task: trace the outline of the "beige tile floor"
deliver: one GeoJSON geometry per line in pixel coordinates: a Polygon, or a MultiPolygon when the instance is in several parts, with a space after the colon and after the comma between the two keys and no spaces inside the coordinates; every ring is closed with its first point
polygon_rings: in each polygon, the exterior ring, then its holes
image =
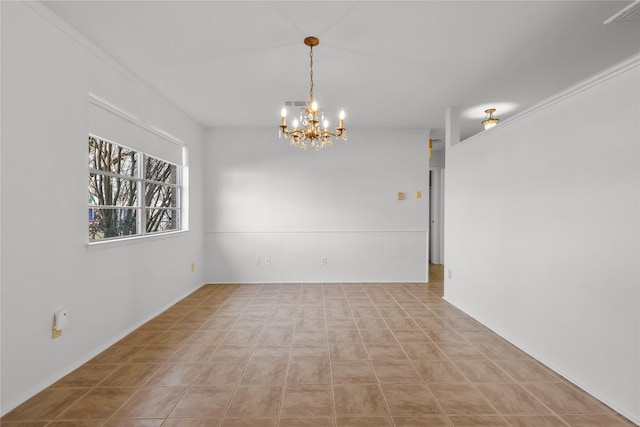
{"type": "Polygon", "coordinates": [[[206,285],[70,374],[1,418],[2,426],[210,427],[371,427],[386,426],[407,427],[428,426],[609,427],[634,425],[442,300],[442,270],[434,267],[430,284],[348,284],[206,285]]]}

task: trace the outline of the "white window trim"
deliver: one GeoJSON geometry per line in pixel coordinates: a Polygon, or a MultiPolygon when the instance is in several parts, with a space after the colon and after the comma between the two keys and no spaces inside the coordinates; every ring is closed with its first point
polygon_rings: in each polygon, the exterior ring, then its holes
{"type": "Polygon", "coordinates": [[[149,234],[137,235],[130,236],[119,238],[111,238],[89,242],[85,245],[86,249],[90,251],[130,245],[148,242],[148,241],[152,240],[154,241],[181,237],[191,231],[183,229],[184,230],[176,230],[161,232],[157,232],[149,234]]]}
{"type": "MultiPolygon", "coordinates": [[[[157,127],[137,116],[97,95],[89,93],[89,102],[141,128],[154,134],[171,143],[181,147],[182,151],[182,162],[178,165],[180,169],[179,179],[180,195],[178,210],[180,211],[180,222],[181,228],[178,230],[162,231],[146,234],[141,233],[131,236],[125,236],[94,241],[89,241],[88,234],[87,235],[86,247],[96,247],[117,246],[144,241],[147,239],[160,239],[182,234],[190,230],[189,225],[189,177],[188,146],[184,141],[157,127]]],[[[123,145],[112,141],[105,137],[93,135],[97,137],[119,145],[123,145]]],[[[151,153],[135,150],[155,158],[161,159],[151,153]]],[[[141,211],[144,216],[146,207],[142,205],[141,211]]],[[[172,162],[168,163],[177,164],[172,162]]]]}
{"type": "MultiPolygon", "coordinates": [[[[113,141],[109,139],[90,133],[88,136],[134,151],[138,160],[140,167],[135,176],[124,175],[115,173],[110,171],[104,171],[92,168],[88,168],[88,175],[93,173],[111,177],[131,180],[136,182],[136,189],[138,196],[138,205],[132,206],[113,207],[113,209],[134,209],[138,211],[136,223],[136,234],[132,235],[110,237],[92,241],[87,238],[87,245],[91,246],[113,242],[117,242],[141,238],[144,238],[188,231],[184,224],[184,212],[183,203],[186,198],[183,177],[185,166],[167,161],[158,157],[113,141]],[[147,209],[154,209],[154,207],[148,207],[144,198],[144,187],[146,183],[155,184],[175,188],[179,190],[179,197],[176,208],[168,208],[165,210],[176,210],[179,216],[179,222],[180,228],[176,230],[171,230],[151,232],[146,232],[146,213],[147,209]],[[145,157],[149,157],[174,165],[178,167],[178,173],[176,178],[177,184],[172,184],[146,179],[145,162],[145,157]]],[[[186,151],[183,146],[183,160],[186,151]]]]}

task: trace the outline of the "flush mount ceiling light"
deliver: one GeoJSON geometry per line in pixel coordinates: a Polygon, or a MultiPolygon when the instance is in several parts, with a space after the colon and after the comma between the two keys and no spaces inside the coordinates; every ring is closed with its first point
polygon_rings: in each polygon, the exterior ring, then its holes
{"type": "Polygon", "coordinates": [[[310,99],[306,107],[302,108],[298,119],[293,119],[293,130],[289,129],[286,123],[286,117],[287,111],[285,107],[282,108],[282,123],[281,121],[279,136],[283,135],[289,139],[291,145],[299,147],[306,150],[309,145],[317,151],[332,145],[333,143],[331,138],[341,138],[347,141],[346,129],[343,127],[345,114],[343,109],[339,116],[339,126],[335,129],[335,133],[329,131],[329,122],[325,117],[323,111],[319,109],[313,94],[314,85],[313,78],[313,47],[319,45],[319,39],[311,36],[304,39],[304,44],[310,47],[310,99]]]}
{"type": "Polygon", "coordinates": [[[494,114],[496,110],[495,108],[491,108],[491,109],[484,110],[487,115],[486,120],[482,121],[482,125],[483,125],[485,130],[494,127],[499,121],[499,119],[493,117],[493,112],[494,114]]]}

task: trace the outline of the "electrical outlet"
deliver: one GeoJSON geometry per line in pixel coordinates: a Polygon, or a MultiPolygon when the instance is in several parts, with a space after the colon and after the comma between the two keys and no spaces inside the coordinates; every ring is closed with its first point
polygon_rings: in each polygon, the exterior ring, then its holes
{"type": "Polygon", "coordinates": [[[265,265],[267,266],[271,266],[271,259],[270,257],[266,257],[265,260],[265,265]]]}
{"type": "Polygon", "coordinates": [[[327,265],[328,259],[327,261],[327,257],[322,257],[321,260],[321,265],[327,265]]]}
{"type": "Polygon", "coordinates": [[[261,259],[262,258],[258,257],[256,259],[256,265],[259,266],[261,265],[261,259]]]}
{"type": "Polygon", "coordinates": [[[448,269],[447,272],[448,279],[452,279],[452,270],[450,269],[448,269]]]}

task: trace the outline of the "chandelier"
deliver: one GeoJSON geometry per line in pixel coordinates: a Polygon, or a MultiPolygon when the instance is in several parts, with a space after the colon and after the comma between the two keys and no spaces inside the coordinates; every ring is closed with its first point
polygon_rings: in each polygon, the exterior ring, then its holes
{"type": "Polygon", "coordinates": [[[310,47],[310,99],[306,107],[301,109],[298,119],[293,119],[293,130],[289,129],[286,123],[286,116],[287,112],[284,106],[281,112],[282,118],[279,135],[281,139],[282,135],[289,139],[291,145],[299,147],[306,150],[309,145],[317,151],[326,147],[330,147],[333,143],[331,138],[341,138],[347,141],[346,129],[343,127],[345,114],[343,109],[340,113],[339,118],[339,126],[335,129],[335,133],[329,131],[329,122],[325,117],[323,111],[319,109],[313,94],[314,85],[313,78],[313,47],[319,45],[319,39],[311,36],[304,39],[304,44],[310,47]]]}
{"type": "Polygon", "coordinates": [[[487,118],[482,122],[482,126],[483,124],[485,130],[495,126],[499,121],[499,119],[494,117],[492,113],[495,113],[496,109],[493,108],[485,110],[486,115],[487,113],[487,118]]]}

